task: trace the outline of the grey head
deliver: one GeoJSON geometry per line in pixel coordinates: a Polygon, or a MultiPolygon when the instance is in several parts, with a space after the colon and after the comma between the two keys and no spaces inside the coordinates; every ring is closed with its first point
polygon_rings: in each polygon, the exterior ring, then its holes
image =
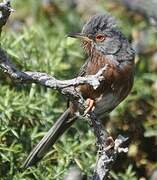
{"type": "Polygon", "coordinates": [[[117,27],[116,21],[115,20],[110,14],[107,13],[103,14],[97,14],[89,19],[85,25],[84,25],[81,33],[76,33],[68,35],[71,37],[80,38],[83,40],[83,43],[86,47],[87,52],[91,52],[91,48],[94,48],[105,55],[115,55],[125,48],[125,51],[127,48],[127,53],[130,54],[134,53],[127,39],[117,27]]]}

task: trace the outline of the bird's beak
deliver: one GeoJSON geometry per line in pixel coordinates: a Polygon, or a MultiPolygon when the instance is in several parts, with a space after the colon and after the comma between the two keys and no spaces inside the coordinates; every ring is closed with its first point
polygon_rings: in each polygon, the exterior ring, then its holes
{"type": "Polygon", "coordinates": [[[93,40],[91,39],[88,37],[86,37],[88,36],[82,33],[69,33],[67,36],[67,37],[76,38],[80,39],[84,41],[90,42],[93,40]]]}

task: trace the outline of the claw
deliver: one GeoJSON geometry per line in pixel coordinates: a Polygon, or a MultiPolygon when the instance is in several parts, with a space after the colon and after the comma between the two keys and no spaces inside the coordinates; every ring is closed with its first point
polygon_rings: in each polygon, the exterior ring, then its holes
{"type": "Polygon", "coordinates": [[[104,149],[107,151],[115,146],[115,142],[113,138],[110,136],[107,138],[107,143],[105,144],[108,146],[104,149]]]}
{"type": "Polygon", "coordinates": [[[84,116],[88,114],[88,113],[94,109],[94,100],[89,98],[87,98],[86,103],[85,101],[87,109],[84,111],[84,116]]]}

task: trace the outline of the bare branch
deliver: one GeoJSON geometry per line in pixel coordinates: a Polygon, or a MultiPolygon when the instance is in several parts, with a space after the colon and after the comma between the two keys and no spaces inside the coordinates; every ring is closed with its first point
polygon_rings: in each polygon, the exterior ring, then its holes
{"type": "Polygon", "coordinates": [[[8,0],[6,1],[5,1],[1,3],[0,4],[0,34],[2,30],[2,28],[6,23],[10,15],[10,14],[13,10],[10,5],[10,1],[8,0]]]}
{"type": "Polygon", "coordinates": [[[119,135],[116,139],[115,141],[110,137],[108,133],[104,128],[101,122],[95,115],[92,111],[90,114],[90,118],[95,135],[97,139],[97,148],[98,146],[97,160],[93,175],[92,180],[103,180],[107,178],[108,178],[109,171],[111,170],[112,166],[116,160],[117,157],[119,153],[126,153],[128,152],[128,148],[123,148],[122,145],[126,142],[128,138],[124,138],[123,136],[119,135]]]}
{"type": "Polygon", "coordinates": [[[30,72],[32,71],[23,72],[17,69],[11,62],[9,57],[4,50],[0,49],[0,67],[2,71],[9,75],[12,79],[17,80],[18,80],[19,83],[36,83],[46,87],[56,89],[60,91],[64,89],[66,89],[66,91],[63,91],[65,95],[66,93],[72,95],[71,93],[71,87],[75,87],[82,84],[90,84],[95,90],[98,86],[99,88],[100,81],[104,79],[103,75],[102,77],[103,72],[107,69],[107,65],[105,66],[101,69],[94,75],[91,75],[83,77],[78,77],[73,79],[67,80],[59,80],[54,77],[51,76],[46,73],[38,72],[30,72]],[[68,92],[67,88],[70,87],[68,92]]]}

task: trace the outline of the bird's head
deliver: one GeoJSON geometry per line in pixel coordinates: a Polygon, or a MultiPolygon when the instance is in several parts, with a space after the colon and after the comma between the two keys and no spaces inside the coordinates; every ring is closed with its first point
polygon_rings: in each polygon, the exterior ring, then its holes
{"type": "Polygon", "coordinates": [[[115,19],[108,14],[106,13],[104,14],[98,14],[90,18],[88,22],[84,25],[81,33],[73,33],[69,34],[70,37],[82,39],[83,45],[85,49],[88,54],[91,54],[93,48],[99,52],[103,53],[105,55],[111,55],[115,54],[119,51],[121,47],[123,42],[121,39],[124,39],[124,37],[121,32],[120,32],[116,26],[115,19]]]}

